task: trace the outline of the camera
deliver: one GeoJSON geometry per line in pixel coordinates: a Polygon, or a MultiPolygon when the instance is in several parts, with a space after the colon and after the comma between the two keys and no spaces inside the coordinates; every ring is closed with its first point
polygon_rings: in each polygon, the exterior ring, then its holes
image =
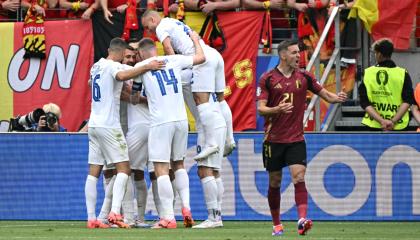
{"type": "Polygon", "coordinates": [[[38,123],[41,117],[42,116],[46,114],[42,108],[38,108],[27,114],[22,116],[18,116],[15,118],[11,118],[10,121],[9,128],[8,132],[21,131],[33,131],[32,126],[33,124],[38,123]]]}

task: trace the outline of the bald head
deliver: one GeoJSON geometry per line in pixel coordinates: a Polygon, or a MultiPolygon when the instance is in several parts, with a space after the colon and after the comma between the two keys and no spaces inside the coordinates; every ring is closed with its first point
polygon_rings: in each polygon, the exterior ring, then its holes
{"type": "Polygon", "coordinates": [[[145,30],[149,32],[154,33],[156,32],[156,29],[159,24],[161,20],[161,16],[160,15],[157,11],[151,10],[147,10],[143,13],[142,18],[142,24],[145,30]]]}

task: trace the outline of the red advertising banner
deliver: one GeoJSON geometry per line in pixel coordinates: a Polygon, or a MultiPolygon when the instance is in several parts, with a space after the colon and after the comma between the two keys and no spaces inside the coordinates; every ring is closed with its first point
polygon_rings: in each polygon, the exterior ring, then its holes
{"type": "Polygon", "coordinates": [[[256,75],[256,62],[264,12],[250,11],[244,11],[240,12],[222,12],[218,13],[219,25],[223,32],[226,40],[226,48],[222,54],[225,62],[226,85],[225,95],[228,103],[232,111],[233,117],[233,125],[235,131],[239,131],[256,128],[256,101],[255,97],[256,75]]]}
{"type": "Polygon", "coordinates": [[[24,53],[22,35],[22,23],[0,23],[0,30],[6,34],[0,37],[0,43],[2,52],[0,56],[2,68],[0,70],[0,89],[6,102],[0,103],[0,120],[7,120],[13,116],[25,114],[48,103],[55,103],[61,108],[62,116],[59,123],[70,131],[76,131],[83,120],[89,118],[90,108],[90,89],[87,83],[89,78],[89,71],[93,61],[93,37],[91,21],[75,20],[67,21],[51,21],[45,22],[46,47],[46,59],[41,60],[36,58],[27,59],[23,58],[24,53]]]}

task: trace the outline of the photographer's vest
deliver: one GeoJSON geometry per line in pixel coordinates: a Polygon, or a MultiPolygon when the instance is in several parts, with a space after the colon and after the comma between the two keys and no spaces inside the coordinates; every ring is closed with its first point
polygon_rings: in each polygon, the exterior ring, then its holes
{"type": "MultiPolygon", "coordinates": [[[[405,69],[398,67],[390,68],[373,66],[366,69],[363,81],[366,87],[368,99],[377,112],[385,119],[391,120],[393,116],[397,113],[399,106],[403,103],[402,98],[402,91],[406,72],[405,69]]],[[[409,115],[407,111],[403,116],[394,126],[394,130],[400,130],[406,128],[409,122],[409,115]]],[[[373,128],[381,128],[381,124],[372,118],[366,113],[362,121],[363,124],[373,128]]]]}

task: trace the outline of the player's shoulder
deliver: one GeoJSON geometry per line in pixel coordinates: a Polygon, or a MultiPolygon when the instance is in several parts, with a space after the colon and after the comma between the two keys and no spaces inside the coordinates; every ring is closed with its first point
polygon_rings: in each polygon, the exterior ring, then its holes
{"type": "Polygon", "coordinates": [[[310,72],[305,69],[301,68],[297,70],[296,73],[301,76],[306,78],[307,80],[311,80],[315,78],[315,76],[310,72]]]}
{"type": "Polygon", "coordinates": [[[173,24],[177,24],[176,23],[175,19],[170,18],[166,17],[166,18],[161,19],[161,21],[158,25],[157,28],[164,28],[172,26],[173,24]]]}
{"type": "Polygon", "coordinates": [[[273,76],[276,70],[274,67],[273,69],[271,69],[263,73],[260,78],[262,80],[270,80],[273,76]]]}

